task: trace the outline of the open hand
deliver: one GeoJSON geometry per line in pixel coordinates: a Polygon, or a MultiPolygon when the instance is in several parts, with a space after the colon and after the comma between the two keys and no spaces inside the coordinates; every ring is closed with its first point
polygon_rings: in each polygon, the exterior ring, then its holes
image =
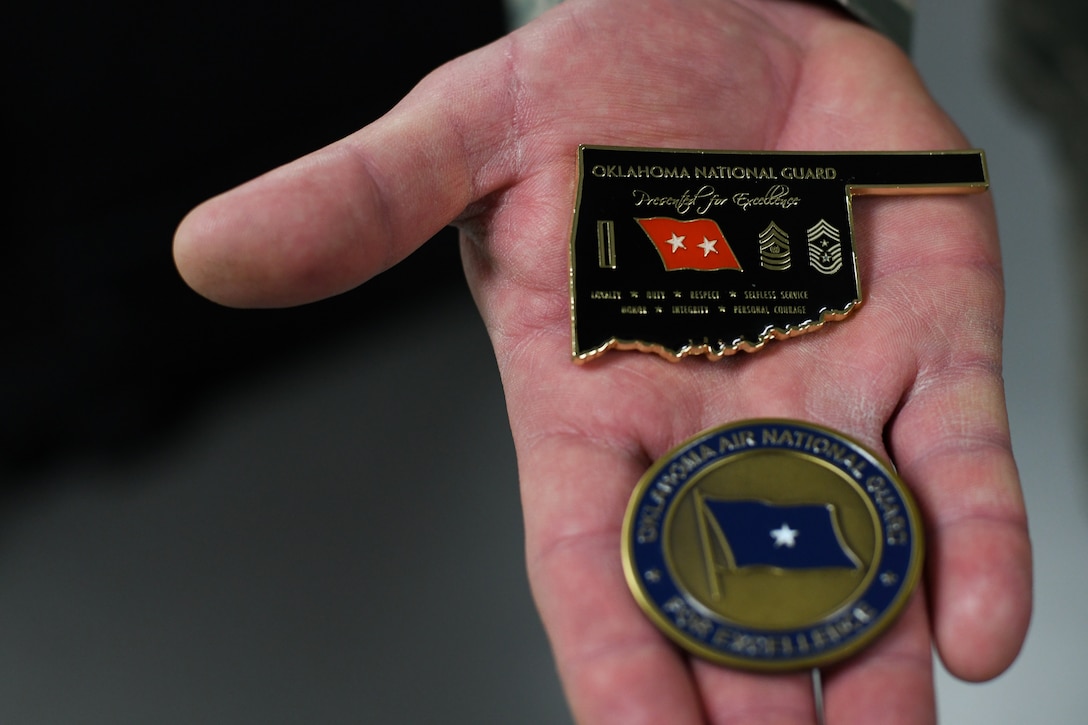
{"type": "Polygon", "coordinates": [[[704,428],[748,417],[787,416],[839,428],[891,458],[921,505],[928,528],[926,582],[891,631],[860,656],[823,674],[828,723],[921,723],[934,719],[931,644],[954,674],[973,680],[994,677],[1010,664],[1023,641],[1030,610],[1030,544],[1007,425],[1001,371],[1002,278],[994,217],[988,195],[857,199],[855,232],[865,304],[848,319],[796,340],[770,343],[758,353],[672,363],[650,354],[614,351],[581,367],[571,362],[567,255],[577,144],[745,150],[925,150],[964,147],[964,138],[929,97],[906,57],[887,40],[828,7],[789,0],[569,0],[528,26],[436,70],[387,115],[339,142],[202,204],[183,221],[174,248],[180,271],[196,290],[227,305],[290,306],[345,291],[396,263],[450,222],[460,227],[466,275],[492,340],[505,390],[519,466],[530,580],[575,717],[583,723],[812,723],[815,717],[808,675],[749,675],[690,659],[667,642],[640,611],[622,578],[619,532],[628,496],[649,463],[674,445],[704,428]]]}

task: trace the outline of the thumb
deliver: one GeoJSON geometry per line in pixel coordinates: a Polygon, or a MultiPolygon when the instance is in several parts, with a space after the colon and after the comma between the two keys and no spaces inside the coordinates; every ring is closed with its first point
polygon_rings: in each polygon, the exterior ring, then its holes
{"type": "Polygon", "coordinates": [[[343,292],[401,261],[462,212],[467,205],[501,183],[492,158],[502,145],[505,96],[500,49],[491,45],[437,69],[384,117],[346,138],[207,201],[192,210],[181,222],[174,238],[174,259],[184,280],[198,292],[222,304],[244,307],[271,307],[301,304],[343,292]],[[489,184],[481,180],[481,169],[491,169],[489,184]]]}

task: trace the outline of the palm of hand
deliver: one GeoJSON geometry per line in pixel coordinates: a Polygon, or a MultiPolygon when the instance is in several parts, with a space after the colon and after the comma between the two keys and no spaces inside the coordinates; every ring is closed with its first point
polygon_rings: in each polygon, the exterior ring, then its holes
{"type": "Polygon", "coordinates": [[[1000,372],[1001,276],[992,212],[985,196],[859,200],[855,229],[866,304],[849,319],[812,335],[713,363],[693,358],[676,365],[649,354],[611,353],[582,367],[571,364],[567,252],[576,145],[582,143],[683,148],[881,150],[950,148],[963,142],[918,82],[905,58],[874,34],[830,12],[801,2],[713,2],[633,3],[616,13],[607,2],[570,3],[516,34],[441,68],[384,118],[344,142],[204,205],[178,231],[178,263],[197,288],[232,304],[294,303],[345,290],[405,255],[442,225],[457,217],[468,279],[492,338],[504,383],[519,462],[530,578],[575,713],[585,722],[805,722],[814,719],[807,677],[744,675],[683,658],[651,627],[627,592],[619,564],[619,529],[630,490],[651,461],[676,443],[706,427],[746,417],[791,416],[842,429],[892,456],[919,499],[930,526],[929,611],[919,595],[893,631],[857,661],[838,668],[826,681],[829,722],[921,722],[932,717],[931,626],[948,667],[967,678],[990,677],[1008,665],[1022,638],[1028,611],[1029,550],[1004,413],[1000,372]]]}

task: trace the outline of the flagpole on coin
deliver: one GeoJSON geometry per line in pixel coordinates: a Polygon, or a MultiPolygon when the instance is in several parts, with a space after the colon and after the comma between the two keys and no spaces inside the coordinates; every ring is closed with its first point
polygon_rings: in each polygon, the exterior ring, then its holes
{"type": "Polygon", "coordinates": [[[704,555],[708,584],[712,598],[716,601],[720,599],[721,594],[709,534],[707,529],[703,495],[701,491],[695,491],[695,503],[697,519],[704,555]]]}

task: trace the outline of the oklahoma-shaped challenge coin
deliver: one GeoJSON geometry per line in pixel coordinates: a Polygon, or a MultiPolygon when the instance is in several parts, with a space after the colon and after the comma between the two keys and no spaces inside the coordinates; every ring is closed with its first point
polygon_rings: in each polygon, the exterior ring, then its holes
{"type": "Polygon", "coordinates": [[[863,445],[831,429],[797,421],[768,419],[744,421],[705,431],[664,455],[641,479],[628,506],[623,529],[623,566],[632,592],[646,614],[672,640],[690,653],[717,663],[750,670],[779,671],[825,666],[858,652],[884,631],[904,608],[922,570],[923,542],[919,511],[896,473],[863,445]]]}
{"type": "Polygon", "coordinates": [[[701,353],[711,359],[762,348],[768,341],[800,335],[846,317],[863,301],[853,226],[853,198],[858,195],[979,193],[989,186],[982,151],[904,152],[739,152],[580,146],[578,158],[578,185],[570,250],[572,357],[581,364],[614,349],[654,352],[672,360],[701,353]]]}

